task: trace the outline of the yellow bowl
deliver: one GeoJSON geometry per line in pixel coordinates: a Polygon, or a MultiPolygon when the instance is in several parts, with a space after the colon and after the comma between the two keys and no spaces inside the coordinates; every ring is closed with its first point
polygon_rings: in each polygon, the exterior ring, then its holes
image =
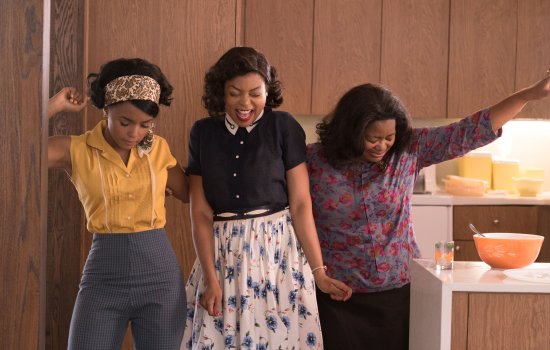
{"type": "Polygon", "coordinates": [[[538,178],[516,177],[512,178],[516,188],[520,196],[536,196],[541,190],[544,180],[538,178]]]}
{"type": "Polygon", "coordinates": [[[543,236],[537,235],[517,233],[484,233],[485,237],[475,234],[473,237],[478,254],[482,260],[493,268],[506,269],[513,269],[525,267],[533,263],[538,257],[544,238],[543,236]]]}

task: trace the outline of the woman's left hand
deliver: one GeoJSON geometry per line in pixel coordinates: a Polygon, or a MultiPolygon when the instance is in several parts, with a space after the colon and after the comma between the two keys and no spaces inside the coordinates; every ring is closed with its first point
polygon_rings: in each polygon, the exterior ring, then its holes
{"type": "Polygon", "coordinates": [[[338,280],[331,278],[327,276],[324,270],[316,271],[314,276],[316,285],[321,291],[330,295],[331,299],[339,301],[347,301],[351,297],[352,293],[352,289],[344,283],[338,280]]]}
{"type": "Polygon", "coordinates": [[[546,77],[542,79],[536,83],[524,89],[528,96],[527,100],[536,100],[546,98],[550,96],[550,68],[547,72],[546,77]]]}

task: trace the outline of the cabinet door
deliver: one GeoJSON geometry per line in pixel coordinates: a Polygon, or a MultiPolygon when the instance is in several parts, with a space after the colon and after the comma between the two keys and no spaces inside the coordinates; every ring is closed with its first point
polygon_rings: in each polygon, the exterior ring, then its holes
{"type": "Polygon", "coordinates": [[[462,117],[482,108],[497,102],[513,92],[515,88],[516,46],[517,22],[517,0],[499,0],[489,1],[469,0],[451,1],[448,104],[448,118],[462,117]]]}
{"type": "Polygon", "coordinates": [[[284,90],[283,96],[284,102],[280,108],[293,114],[311,114],[312,53],[313,49],[313,23],[314,1],[310,0],[297,1],[293,0],[256,0],[245,2],[244,19],[244,45],[253,47],[265,54],[270,64],[277,68],[284,90]]]}
{"type": "MultiPolygon", "coordinates": [[[[545,74],[546,70],[550,68],[550,41],[547,36],[550,31],[550,2],[546,0],[531,0],[527,1],[518,1],[518,19],[517,58],[516,81],[516,91],[535,82],[542,78],[545,74]]],[[[550,109],[550,100],[532,102],[526,106],[519,116],[529,118],[550,118],[548,112],[550,109]]]]}
{"type": "Polygon", "coordinates": [[[468,349],[506,350],[519,349],[550,349],[550,301],[550,294],[493,293],[469,293],[468,304],[468,329],[467,333],[468,349]]]}
{"type": "Polygon", "coordinates": [[[340,97],[350,88],[363,83],[378,83],[380,79],[380,39],[382,11],[382,0],[316,0],[315,5],[312,98],[312,114],[324,115],[331,111],[340,97]]]}
{"type": "Polygon", "coordinates": [[[449,0],[405,0],[401,1],[383,1],[381,72],[381,83],[398,95],[414,118],[434,117],[439,118],[446,116],[447,96],[448,41],[449,33],[449,0]]]}
{"type": "Polygon", "coordinates": [[[453,238],[456,240],[473,240],[473,234],[468,227],[468,223],[473,223],[481,232],[510,232],[536,234],[538,229],[537,224],[537,206],[506,206],[502,205],[486,206],[481,206],[476,205],[472,206],[454,206],[453,211],[453,238]]]}

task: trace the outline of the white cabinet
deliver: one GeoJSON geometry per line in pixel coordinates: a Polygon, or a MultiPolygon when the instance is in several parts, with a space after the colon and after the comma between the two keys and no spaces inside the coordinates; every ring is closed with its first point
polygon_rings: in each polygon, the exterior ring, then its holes
{"type": "Polygon", "coordinates": [[[422,258],[429,259],[433,259],[434,253],[434,243],[440,241],[448,241],[452,240],[452,206],[442,205],[412,205],[412,218],[414,234],[420,249],[422,258]]]}

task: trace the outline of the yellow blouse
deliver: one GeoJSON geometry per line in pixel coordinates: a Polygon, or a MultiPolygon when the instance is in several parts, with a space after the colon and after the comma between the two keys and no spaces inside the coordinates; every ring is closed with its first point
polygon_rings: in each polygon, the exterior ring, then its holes
{"type": "Polygon", "coordinates": [[[165,191],[168,173],[168,169],[173,167],[177,164],[176,160],[172,155],[166,140],[159,136],[155,136],[153,147],[148,154],[139,155],[135,146],[131,151],[128,163],[126,166],[118,153],[107,143],[102,132],[106,125],[106,121],[101,121],[91,130],[79,136],[72,136],[70,149],[72,168],[71,180],[75,186],[86,214],[88,231],[95,233],[124,233],[137,232],[164,227],[166,222],[165,191]]]}

